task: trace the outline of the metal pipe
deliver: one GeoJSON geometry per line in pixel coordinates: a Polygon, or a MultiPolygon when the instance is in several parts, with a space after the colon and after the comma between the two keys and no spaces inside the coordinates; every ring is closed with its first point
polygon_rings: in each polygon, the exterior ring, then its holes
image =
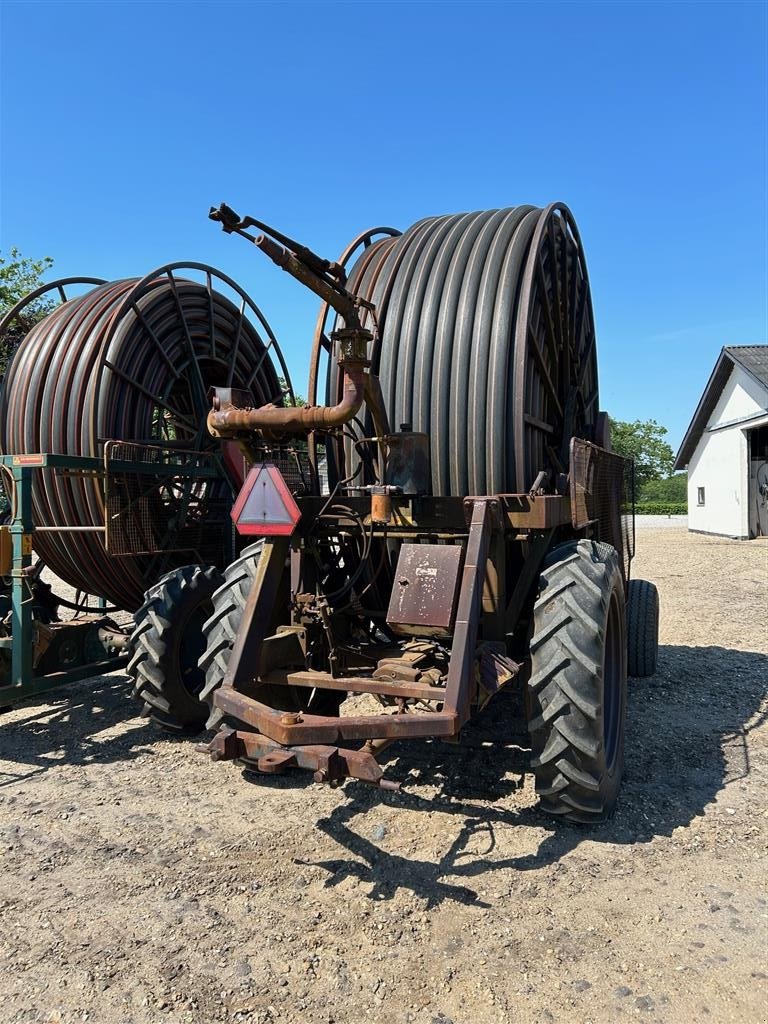
{"type": "Polygon", "coordinates": [[[77,532],[105,532],[106,526],[61,526],[49,525],[47,526],[34,526],[34,532],[68,533],[77,532]]]}
{"type": "MultiPolygon", "coordinates": [[[[325,431],[342,426],[350,421],[360,410],[368,392],[375,401],[381,390],[366,381],[365,369],[368,365],[367,344],[374,339],[372,333],[361,325],[360,307],[372,312],[374,307],[370,302],[351,293],[342,287],[347,275],[341,266],[321,259],[305,247],[276,232],[252,218],[242,218],[223,203],[218,209],[211,209],[210,216],[221,223],[226,231],[234,231],[249,239],[276,264],[318,295],[343,318],[345,326],[331,334],[331,340],[340,344],[339,364],[343,372],[341,399],[333,406],[276,407],[271,404],[256,408],[238,408],[216,396],[207,420],[209,432],[215,437],[232,436],[241,433],[257,431],[267,436],[294,435],[304,436],[316,430],[325,431]],[[286,243],[287,249],[266,234],[251,236],[243,229],[248,226],[258,226],[286,243]]],[[[379,419],[385,421],[386,416],[380,412],[379,419]]]]}
{"type": "Polygon", "coordinates": [[[260,235],[253,240],[255,245],[279,266],[317,294],[349,322],[357,320],[357,299],[340,286],[337,282],[331,283],[316,273],[292,252],[284,248],[265,235],[260,235]]]}
{"type": "Polygon", "coordinates": [[[214,437],[225,437],[248,431],[261,431],[269,435],[306,434],[314,430],[326,430],[346,424],[359,412],[365,398],[366,362],[343,360],[344,381],[342,399],[334,406],[277,407],[269,405],[254,409],[239,409],[230,404],[215,406],[208,415],[208,429],[214,437]]]}

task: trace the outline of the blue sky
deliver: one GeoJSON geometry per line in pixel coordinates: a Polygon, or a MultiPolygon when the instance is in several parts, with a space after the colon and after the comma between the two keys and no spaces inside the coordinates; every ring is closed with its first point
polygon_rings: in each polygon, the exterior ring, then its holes
{"type": "Polygon", "coordinates": [[[171,259],[211,262],[237,279],[265,311],[283,345],[297,390],[304,392],[316,300],[242,240],[225,236],[206,218],[209,205],[223,201],[263,219],[332,257],[362,228],[381,223],[403,228],[429,214],[563,200],[573,209],[586,247],[598,330],[602,406],[621,419],[654,417],[669,427],[671,444],[678,445],[721,345],[766,342],[766,6],[758,3],[655,4],[179,3],[4,3],[2,7],[0,246],[55,258],[55,276],[82,274],[111,278],[139,275],[171,259]]]}

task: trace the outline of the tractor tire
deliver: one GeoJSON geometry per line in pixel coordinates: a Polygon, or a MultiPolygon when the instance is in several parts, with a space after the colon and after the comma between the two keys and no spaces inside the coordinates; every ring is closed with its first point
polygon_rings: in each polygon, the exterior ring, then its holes
{"type": "Polygon", "coordinates": [[[201,695],[208,712],[207,725],[209,729],[217,730],[223,722],[222,712],[213,705],[213,695],[223,681],[248,596],[256,576],[256,569],[263,545],[261,540],[244,549],[239,557],[225,569],[223,582],[213,595],[212,613],[203,626],[205,641],[204,650],[199,662],[199,667],[204,674],[205,680],[201,695]]]}
{"type": "MultiPolygon", "coordinates": [[[[213,611],[203,627],[206,646],[198,664],[206,677],[200,699],[205,701],[208,712],[207,728],[217,730],[223,724],[242,729],[243,724],[236,721],[225,721],[223,714],[212,702],[215,692],[223,682],[232,648],[239,629],[247,599],[256,576],[257,567],[263,544],[261,540],[244,549],[240,557],[225,570],[223,582],[213,595],[213,611]]],[[[343,695],[327,691],[314,690],[310,704],[303,698],[308,694],[304,688],[276,686],[263,686],[259,688],[260,699],[276,709],[286,711],[310,711],[317,714],[336,714],[343,695]]],[[[280,623],[279,612],[276,624],[280,623]]]]}
{"type": "Polygon", "coordinates": [[[624,586],[617,553],[610,545],[581,539],[561,545],[547,557],[539,582],[539,592],[534,609],[534,634],[531,641],[531,674],[529,682],[529,723],[536,788],[542,810],[572,822],[587,823],[603,820],[614,812],[623,768],[627,686],[626,616],[624,586]]]}
{"type": "Polygon", "coordinates": [[[628,674],[633,677],[647,677],[655,674],[658,658],[659,612],[659,597],[657,587],[649,581],[631,579],[628,586],[627,603],[628,674]]]}
{"type": "Polygon", "coordinates": [[[133,694],[144,702],[144,714],[169,731],[196,733],[204,728],[208,715],[207,705],[200,700],[205,677],[197,665],[204,646],[203,625],[211,612],[213,594],[222,581],[221,573],[212,566],[190,565],[169,572],[146,592],[144,602],[134,615],[135,626],[130,640],[131,655],[127,670],[134,684],[133,694]]]}

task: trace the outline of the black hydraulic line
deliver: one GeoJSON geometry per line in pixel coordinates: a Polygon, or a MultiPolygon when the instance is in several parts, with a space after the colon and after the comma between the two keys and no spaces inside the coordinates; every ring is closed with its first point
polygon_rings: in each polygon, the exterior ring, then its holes
{"type": "Polygon", "coordinates": [[[428,432],[428,422],[423,414],[429,411],[416,402],[414,394],[419,331],[424,315],[424,300],[435,261],[447,236],[456,223],[461,221],[461,215],[443,217],[436,223],[433,231],[422,247],[405,303],[400,331],[400,371],[397,376],[395,409],[398,421],[411,423],[414,430],[428,432]]]}
{"type": "Polygon", "coordinates": [[[484,459],[473,459],[473,472],[469,482],[471,494],[486,493],[481,487],[492,493],[503,487],[504,476],[494,470],[497,459],[495,449],[505,436],[504,432],[494,430],[491,425],[495,423],[493,414],[489,412],[488,392],[491,385],[494,366],[491,357],[494,324],[500,316],[500,301],[505,293],[511,292],[508,281],[504,281],[502,295],[498,296],[500,279],[506,255],[510,250],[515,236],[531,207],[520,206],[508,211],[498,229],[486,258],[480,283],[473,335],[469,385],[468,419],[472,430],[472,452],[484,452],[484,459]]]}
{"type": "MultiPolygon", "coordinates": [[[[512,376],[512,350],[511,341],[522,266],[539,213],[537,209],[526,207],[526,212],[506,250],[500,271],[494,306],[487,400],[485,414],[488,425],[502,422],[509,414],[509,400],[512,376]]],[[[489,477],[495,490],[510,486],[507,482],[516,480],[514,449],[507,432],[487,429],[489,477]]]]}
{"type": "Polygon", "coordinates": [[[380,340],[380,376],[385,403],[390,415],[390,422],[396,427],[403,421],[398,406],[396,394],[398,375],[401,370],[401,330],[405,303],[420,253],[434,232],[439,229],[439,218],[430,218],[399,238],[395,249],[402,249],[402,257],[393,284],[387,307],[387,323],[386,330],[389,343],[384,344],[384,336],[380,340]]]}
{"type": "Polygon", "coordinates": [[[485,452],[479,452],[473,430],[473,424],[468,415],[469,409],[470,370],[473,351],[475,317],[481,312],[478,301],[480,282],[492,242],[508,211],[500,210],[494,212],[483,225],[475,241],[464,268],[456,317],[456,329],[451,370],[451,396],[448,439],[451,471],[451,488],[457,493],[487,493],[484,468],[485,452]],[[480,478],[481,489],[475,492],[469,481],[480,478]],[[474,465],[479,459],[483,464],[483,472],[477,472],[474,465]]]}

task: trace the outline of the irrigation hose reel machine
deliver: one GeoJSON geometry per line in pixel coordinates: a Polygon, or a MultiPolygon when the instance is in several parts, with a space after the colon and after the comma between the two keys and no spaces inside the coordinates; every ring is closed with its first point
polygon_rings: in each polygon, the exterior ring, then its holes
{"type": "Polygon", "coordinates": [[[427,218],[403,233],[385,228],[364,233],[333,263],[251,217],[241,218],[225,205],[210,211],[226,232],[242,235],[322,299],[310,364],[309,403],[302,407],[257,406],[231,389],[216,389],[207,421],[211,434],[237,442],[253,467],[233,513],[239,531],[260,540],[232,570],[230,595],[226,576],[208,625],[205,696],[218,734],[205,748],[215,759],[234,759],[266,774],[299,767],[334,785],[350,777],[389,789],[378,758],[395,740],[434,737],[455,742],[464,723],[503,689],[517,685],[524,695],[538,792],[543,808],[571,820],[595,820],[613,811],[622,771],[628,658],[637,661],[627,624],[627,602],[633,608],[629,571],[634,539],[631,463],[608,451],[607,417],[599,411],[595,335],[586,265],[575,222],[566,207],[558,204],[427,218]],[[271,446],[289,444],[305,458],[312,490],[293,494],[270,455],[271,446]],[[341,706],[349,695],[365,695],[368,704],[349,713],[341,706]]]}

